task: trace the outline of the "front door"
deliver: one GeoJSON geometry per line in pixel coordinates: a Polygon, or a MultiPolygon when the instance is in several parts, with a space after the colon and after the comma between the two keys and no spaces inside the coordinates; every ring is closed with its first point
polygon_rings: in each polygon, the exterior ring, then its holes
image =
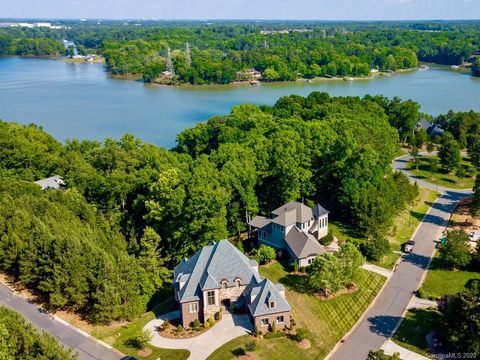
{"type": "Polygon", "coordinates": [[[226,312],[229,312],[230,311],[230,307],[231,303],[230,299],[223,299],[221,302],[221,304],[225,309],[226,312]]]}

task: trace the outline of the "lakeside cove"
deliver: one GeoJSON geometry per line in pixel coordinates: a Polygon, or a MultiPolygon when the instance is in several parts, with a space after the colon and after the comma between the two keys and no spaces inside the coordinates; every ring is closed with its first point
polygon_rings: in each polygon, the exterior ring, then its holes
{"type": "Polygon", "coordinates": [[[317,81],[299,81],[283,83],[262,83],[255,87],[249,84],[161,86],[117,78],[107,74],[102,63],[73,63],[42,58],[0,57],[0,119],[25,123],[36,122],[61,141],[71,138],[102,140],[107,137],[119,137],[126,132],[133,133],[146,141],[167,147],[174,147],[176,135],[184,129],[213,116],[228,114],[233,106],[245,103],[261,105],[273,105],[280,97],[292,94],[305,96],[314,91],[326,91],[332,96],[363,96],[368,94],[411,99],[421,104],[423,112],[435,115],[453,110],[457,111],[480,110],[480,79],[451,69],[447,66],[430,65],[430,69],[426,71],[397,72],[389,76],[382,76],[356,81],[343,81],[323,78],[317,81]]]}

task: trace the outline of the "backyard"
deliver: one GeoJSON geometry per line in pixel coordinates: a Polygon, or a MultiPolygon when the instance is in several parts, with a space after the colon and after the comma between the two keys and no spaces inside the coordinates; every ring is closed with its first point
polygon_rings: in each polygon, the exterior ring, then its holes
{"type": "Polygon", "coordinates": [[[450,173],[443,169],[441,167],[437,156],[418,156],[417,163],[412,160],[407,164],[410,170],[417,178],[422,179],[441,186],[458,189],[467,189],[473,187],[475,179],[475,171],[473,169],[470,159],[467,157],[463,157],[460,166],[464,169],[465,176],[461,178],[458,177],[456,173],[450,173]],[[435,161],[437,165],[433,164],[435,161]]]}
{"type": "MultiPolygon", "coordinates": [[[[255,356],[259,359],[311,359],[324,358],[340,339],[350,330],[372,301],[383,285],[385,278],[377,274],[362,270],[361,279],[358,283],[358,290],[352,293],[342,295],[326,301],[320,300],[313,295],[304,291],[301,285],[304,276],[289,274],[280,263],[276,262],[260,268],[260,273],[274,282],[280,282],[287,288],[286,296],[292,308],[292,315],[298,327],[306,328],[310,333],[311,348],[303,349],[297,346],[297,342],[286,337],[271,339],[255,339],[256,345],[255,356]]],[[[248,335],[231,341],[215,351],[208,359],[232,359],[238,354],[242,354],[245,350],[245,346],[254,339],[248,335]]]]}

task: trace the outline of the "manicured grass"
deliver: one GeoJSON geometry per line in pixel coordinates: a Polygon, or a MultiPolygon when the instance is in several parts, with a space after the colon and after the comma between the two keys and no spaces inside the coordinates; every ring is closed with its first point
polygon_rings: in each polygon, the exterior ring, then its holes
{"type": "Polygon", "coordinates": [[[467,173],[471,173],[471,176],[460,179],[453,173],[449,173],[441,168],[435,173],[431,173],[430,166],[431,162],[434,158],[438,159],[438,156],[419,156],[417,165],[413,160],[408,163],[409,168],[415,176],[435,184],[446,187],[458,189],[467,189],[473,187],[475,179],[475,171],[468,170],[472,167],[470,160],[467,158],[462,158],[461,166],[463,166],[467,173]]]}
{"type": "MultiPolygon", "coordinates": [[[[397,252],[400,251],[401,244],[411,239],[414,232],[431,206],[438,196],[437,192],[430,190],[420,188],[419,195],[413,207],[405,209],[396,216],[393,222],[394,224],[389,233],[388,239],[390,243],[391,252],[385,256],[385,258],[378,262],[372,262],[376,265],[383,267],[387,269],[391,269],[400,256],[397,252]]],[[[353,228],[338,221],[330,221],[329,228],[336,237],[342,242],[348,240],[358,244],[364,242],[366,239],[358,234],[358,232],[353,228]]]]}
{"type": "Polygon", "coordinates": [[[466,289],[466,285],[473,279],[480,279],[480,272],[467,271],[463,270],[450,270],[442,268],[437,256],[432,262],[431,266],[428,271],[426,278],[421,288],[421,292],[423,297],[435,299],[447,294],[454,294],[462,291],[466,289]]]}
{"type": "Polygon", "coordinates": [[[155,314],[158,314],[170,311],[172,302],[169,298],[168,300],[160,304],[151,311],[146,313],[135,320],[123,326],[100,331],[94,331],[92,335],[101,340],[111,345],[126,355],[133,356],[139,359],[150,360],[162,359],[163,360],[186,360],[189,356],[190,352],[187,350],[160,349],[148,344],[147,348],[151,349],[152,353],[146,357],[139,356],[138,350],[126,345],[126,341],[130,338],[138,334],[140,334],[143,328],[147,323],[155,318],[155,314]]]}
{"type": "MultiPolygon", "coordinates": [[[[311,294],[304,291],[301,285],[303,277],[288,274],[279,262],[260,268],[260,273],[273,281],[280,281],[286,288],[286,297],[292,307],[292,315],[299,327],[307,328],[311,334],[311,347],[307,349],[302,349],[298,347],[296,342],[288,338],[264,339],[256,339],[257,347],[254,353],[257,359],[270,359],[274,360],[295,359],[317,359],[324,358],[337,342],[350,330],[372,301],[385,281],[385,277],[366,271],[362,271],[361,279],[358,283],[359,288],[356,292],[342,295],[327,301],[322,301],[311,294]]],[[[254,339],[248,335],[233,340],[218,349],[208,358],[222,360],[234,358],[236,353],[241,353],[240,349],[244,349],[246,344],[254,339]]]]}
{"type": "Polygon", "coordinates": [[[429,309],[413,309],[407,312],[399,328],[393,337],[393,341],[399,345],[410,350],[423,355],[426,356],[429,351],[428,345],[426,340],[426,336],[433,331],[441,328],[441,315],[438,311],[429,309]]]}
{"type": "Polygon", "coordinates": [[[431,206],[438,196],[437,192],[431,190],[420,188],[419,191],[419,195],[413,207],[405,209],[398,214],[394,220],[394,224],[388,237],[390,244],[391,251],[382,261],[374,262],[374,264],[388,269],[391,269],[400,256],[397,252],[401,250],[401,245],[412,238],[414,232],[431,206]]]}

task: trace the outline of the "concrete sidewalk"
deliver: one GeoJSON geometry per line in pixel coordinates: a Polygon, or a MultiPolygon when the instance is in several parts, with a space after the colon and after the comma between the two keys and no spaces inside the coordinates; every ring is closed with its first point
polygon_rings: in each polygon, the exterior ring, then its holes
{"type": "Polygon", "coordinates": [[[362,268],[365,270],[379,274],[385,277],[390,278],[392,274],[392,271],[369,263],[366,263],[362,265],[362,268]]]}
{"type": "Polygon", "coordinates": [[[392,355],[396,352],[400,354],[400,358],[403,360],[428,360],[430,359],[426,357],[414,352],[400,346],[391,340],[387,340],[381,349],[383,349],[387,355],[392,355]]]}
{"type": "Polygon", "coordinates": [[[211,328],[200,335],[192,338],[184,339],[172,339],[160,336],[156,330],[166,320],[172,320],[180,317],[178,310],[170,313],[160,316],[148,323],[144,328],[150,330],[154,334],[150,344],[160,348],[171,349],[185,349],[190,351],[190,360],[204,360],[218,348],[234,338],[250,333],[252,329],[252,325],[248,315],[238,315],[224,314],[221,320],[211,328]]]}

